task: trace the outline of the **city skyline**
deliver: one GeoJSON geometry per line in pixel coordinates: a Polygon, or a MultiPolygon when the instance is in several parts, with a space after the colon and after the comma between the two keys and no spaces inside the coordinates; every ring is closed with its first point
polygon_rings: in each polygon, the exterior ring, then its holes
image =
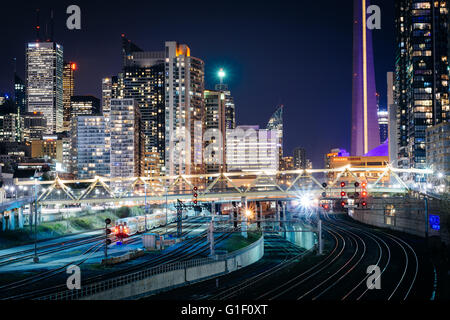
{"type": "Polygon", "coordinates": [[[141,300],[148,308],[130,308],[129,318],[139,310],[151,314],[157,311],[169,319],[243,317],[281,319],[278,310],[290,311],[289,318],[311,302],[317,315],[317,302],[334,303],[333,311],[352,302],[378,302],[376,306],[423,302],[450,301],[450,0],[374,0],[267,2],[256,1],[126,2],[42,0],[32,4],[6,3],[0,23],[3,44],[0,57],[0,300],[83,301],[141,300]]]}
{"type": "MultiPolygon", "coordinates": [[[[261,51],[259,41],[263,47],[262,36],[271,38],[282,36],[283,40],[297,33],[298,29],[302,24],[299,20],[306,22],[311,20],[303,10],[287,14],[276,9],[270,19],[277,22],[276,30],[262,27],[258,30],[252,27],[239,36],[225,25],[215,30],[219,34],[233,33],[233,37],[224,43],[218,40],[214,42],[216,50],[207,45],[214,39],[193,36],[197,28],[195,24],[185,31],[176,30],[176,25],[169,26],[162,22],[138,22],[133,27],[119,26],[97,29],[93,27],[92,14],[96,13],[101,21],[111,15],[102,11],[98,6],[80,3],[83,9],[83,23],[81,31],[70,31],[64,28],[66,15],[61,5],[49,2],[41,7],[41,22],[49,13],[49,8],[55,8],[55,39],[65,47],[65,60],[76,62],[78,67],[75,94],[101,96],[101,79],[119,72],[122,67],[120,34],[124,33],[145,50],[159,50],[166,40],[174,40],[190,45],[193,55],[205,60],[205,88],[212,89],[220,81],[216,75],[219,68],[225,68],[228,74],[224,81],[232,92],[235,101],[237,125],[258,124],[263,126],[278,104],[285,104],[285,129],[284,154],[291,154],[297,145],[305,146],[315,166],[321,166],[323,154],[336,147],[350,150],[351,95],[341,93],[351,88],[352,6],[331,4],[329,8],[322,8],[327,16],[333,10],[342,13],[341,18],[331,17],[324,27],[316,26],[314,20],[308,30],[332,43],[324,44],[303,32],[295,36],[291,42],[278,41],[261,51]],[[319,71],[324,72],[328,66],[329,94],[318,101],[312,94],[317,93],[316,85],[321,80],[314,65],[319,66],[319,71]],[[305,52],[299,55],[293,55],[301,45],[302,36],[311,45],[324,54],[314,57],[305,52]],[[337,67],[333,60],[327,61],[325,53],[332,44],[336,49],[336,59],[342,60],[342,67],[337,67]],[[272,64],[265,66],[269,77],[260,76],[261,62],[268,59],[272,64]],[[106,46],[104,50],[93,50],[92,43],[96,39],[106,46]],[[141,32],[151,26],[159,30],[146,35],[141,32]],[[323,143],[317,144],[304,138],[307,134],[323,143]],[[336,81],[342,72],[347,75],[347,81],[336,81]],[[323,118],[319,108],[327,110],[330,117],[323,118]],[[256,115],[250,111],[257,106],[262,110],[256,115]],[[283,43],[289,43],[288,49],[279,51],[283,43]],[[286,19],[295,26],[289,29],[286,19]],[[335,101],[339,101],[339,111],[335,108],[335,101]],[[288,64],[294,66],[289,72],[286,68],[288,64]],[[333,31],[332,24],[340,26],[333,31]],[[96,59],[100,54],[104,59],[96,59]],[[260,35],[254,40],[253,35],[260,35]]],[[[377,83],[384,102],[385,97],[383,93],[385,77],[385,71],[392,69],[393,61],[380,44],[390,42],[384,37],[380,40],[380,33],[386,34],[391,28],[389,21],[393,5],[388,2],[382,5],[382,30],[374,32],[375,64],[377,68],[377,83]]],[[[35,9],[30,6],[23,11],[26,22],[14,22],[18,28],[17,38],[11,40],[15,47],[1,54],[1,68],[5,70],[9,67],[8,60],[17,57],[17,71],[21,75],[23,59],[21,50],[25,41],[32,41],[34,36],[35,9]]],[[[223,14],[229,13],[230,20],[243,23],[252,6],[249,4],[241,8],[242,12],[231,15],[232,4],[222,7],[223,14]]],[[[7,74],[2,73],[0,80],[0,91],[4,91],[9,84],[7,74]]],[[[259,15],[268,15],[267,8],[261,8],[260,13],[249,15],[249,21],[258,19],[259,15]]],[[[215,21],[210,17],[204,22],[216,24],[225,18],[218,14],[215,21]]],[[[318,10],[317,6],[311,4],[311,10],[318,10]]]]}

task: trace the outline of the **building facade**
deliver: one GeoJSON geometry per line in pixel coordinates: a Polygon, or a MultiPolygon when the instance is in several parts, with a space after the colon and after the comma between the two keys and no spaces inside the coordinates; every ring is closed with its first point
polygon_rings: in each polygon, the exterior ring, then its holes
{"type": "Polygon", "coordinates": [[[55,42],[36,42],[27,44],[26,53],[26,72],[27,94],[27,112],[39,112],[43,113],[47,121],[47,126],[46,133],[50,134],[63,131],[63,47],[55,42]]]}
{"type": "Polygon", "coordinates": [[[450,181],[450,122],[443,122],[437,125],[427,128],[426,132],[427,140],[427,163],[428,167],[432,168],[436,175],[441,175],[446,177],[447,181],[450,181]]]}
{"type": "Polygon", "coordinates": [[[191,56],[189,46],[171,41],[166,43],[165,74],[165,147],[167,151],[165,155],[165,175],[196,174],[204,173],[202,140],[204,132],[204,120],[205,112],[203,96],[204,88],[204,62],[200,59],[191,56]]]}
{"type": "Polygon", "coordinates": [[[21,116],[22,125],[21,123],[22,131],[22,138],[25,142],[34,140],[38,140],[42,139],[42,138],[45,133],[47,129],[47,121],[44,114],[39,112],[33,112],[29,113],[26,113],[21,116]]]}
{"type": "Polygon", "coordinates": [[[294,163],[294,167],[297,169],[305,169],[306,167],[307,161],[306,154],[306,150],[303,148],[297,147],[299,148],[295,148],[293,154],[294,163]]]}
{"type": "Polygon", "coordinates": [[[394,93],[395,89],[394,84],[394,72],[387,72],[387,96],[388,118],[388,136],[389,156],[389,160],[392,166],[397,167],[398,165],[398,152],[399,136],[398,131],[397,110],[397,106],[394,102],[394,93]]]}
{"type": "Polygon", "coordinates": [[[23,114],[27,111],[26,98],[26,86],[24,81],[16,74],[15,73],[14,82],[14,97],[19,113],[19,114],[23,114]]]}
{"type": "Polygon", "coordinates": [[[74,123],[72,127],[72,170],[78,179],[88,179],[96,176],[109,177],[111,169],[110,160],[110,134],[107,119],[103,116],[80,116],[74,119],[74,123]]]}
{"type": "Polygon", "coordinates": [[[204,156],[205,168],[207,173],[223,172],[226,171],[226,158],[225,154],[226,136],[226,102],[225,93],[220,91],[204,90],[205,110],[205,120],[204,124],[205,128],[204,143],[204,156]]]}
{"type": "Polygon", "coordinates": [[[93,96],[71,96],[71,103],[70,112],[71,110],[70,118],[73,119],[78,116],[87,115],[100,115],[100,100],[93,96]]]}
{"type": "Polygon", "coordinates": [[[123,36],[123,46],[122,50],[124,55],[123,78],[123,98],[128,99],[132,99],[136,102],[140,109],[142,120],[142,125],[145,142],[144,143],[144,152],[150,154],[159,153],[160,157],[159,164],[161,168],[165,165],[165,128],[164,124],[165,112],[165,51],[144,51],[123,36]]]}
{"type": "Polygon", "coordinates": [[[74,94],[74,73],[77,67],[74,62],[65,62],[63,69],[63,130],[66,132],[70,130],[71,118],[71,99],[74,94]]]}
{"type": "Polygon", "coordinates": [[[279,105],[276,110],[269,120],[267,126],[266,125],[267,130],[271,130],[275,132],[275,131],[278,133],[273,133],[278,136],[278,141],[277,145],[278,151],[278,159],[282,159],[283,155],[283,113],[284,105],[279,105]]]}
{"type": "Polygon", "coordinates": [[[119,177],[125,178],[130,177],[138,177],[143,175],[144,151],[144,144],[142,131],[141,116],[139,108],[133,99],[111,99],[110,129],[110,143],[111,147],[110,160],[111,165],[110,174],[112,178],[119,177]]]}
{"type": "Polygon", "coordinates": [[[228,172],[245,171],[275,170],[279,170],[279,134],[278,130],[274,130],[260,129],[259,126],[238,126],[233,130],[227,130],[226,145],[226,163],[228,172]]]}
{"type": "Polygon", "coordinates": [[[226,129],[233,129],[236,127],[236,123],[235,106],[233,96],[232,98],[231,93],[228,88],[227,84],[220,83],[222,84],[216,84],[215,89],[217,91],[219,91],[223,93],[225,97],[225,123],[226,129]]]}
{"type": "Polygon", "coordinates": [[[435,1],[400,0],[395,2],[396,59],[395,70],[395,103],[397,107],[397,116],[399,136],[398,145],[399,166],[403,168],[415,167],[416,168],[426,168],[426,129],[447,120],[449,112],[448,59],[448,1],[435,1]]]}

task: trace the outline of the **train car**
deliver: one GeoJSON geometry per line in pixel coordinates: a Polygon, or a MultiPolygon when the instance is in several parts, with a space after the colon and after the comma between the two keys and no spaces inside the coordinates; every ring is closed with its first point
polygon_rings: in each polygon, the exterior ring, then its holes
{"type": "Polygon", "coordinates": [[[145,223],[146,221],[146,217],[144,216],[138,216],[136,217],[137,223],[137,232],[140,233],[144,232],[146,231],[146,227],[145,223]]]}
{"type": "Polygon", "coordinates": [[[139,220],[134,217],[130,217],[128,218],[118,219],[116,223],[117,230],[116,228],[115,231],[116,236],[121,237],[127,237],[136,234],[138,231],[138,221],[139,220]]]}
{"type": "MultiPolygon", "coordinates": [[[[155,228],[161,227],[166,225],[166,218],[168,223],[172,223],[176,222],[177,218],[177,211],[172,209],[168,209],[166,217],[166,213],[165,209],[154,209],[153,213],[140,216],[131,217],[119,219],[116,222],[114,227],[112,228],[112,232],[118,237],[122,238],[131,236],[138,233],[142,233],[155,228]]],[[[183,211],[182,219],[187,219],[187,212],[183,211]]]]}

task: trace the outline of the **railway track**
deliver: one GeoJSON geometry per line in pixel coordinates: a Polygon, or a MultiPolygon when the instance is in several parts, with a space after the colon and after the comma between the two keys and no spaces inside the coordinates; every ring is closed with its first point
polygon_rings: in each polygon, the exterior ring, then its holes
{"type": "MultiPolygon", "coordinates": [[[[206,232],[205,232],[199,236],[188,240],[181,246],[163,255],[155,257],[147,261],[119,270],[87,278],[82,280],[84,286],[93,283],[98,282],[126,274],[143,269],[177,261],[181,261],[188,260],[205,253],[209,250],[208,243],[204,243],[204,239],[206,238],[206,232]]],[[[62,267],[49,274],[46,273],[38,275],[30,282],[25,281],[19,284],[19,287],[22,287],[27,286],[27,292],[15,293],[12,291],[18,287],[10,288],[6,299],[32,299],[64,290],[66,290],[65,281],[63,281],[64,285],[57,285],[43,289],[36,288],[30,290],[29,285],[35,283],[45,280],[53,276],[63,273],[66,269],[62,267]]],[[[219,234],[216,238],[215,242],[219,242],[229,237],[229,234],[219,234]]],[[[102,246],[101,243],[95,252],[99,250],[102,246]]],[[[80,265],[88,259],[85,259],[77,265],[80,265]]],[[[137,241],[133,239],[132,241],[137,241]]]]}
{"type": "Polygon", "coordinates": [[[417,279],[419,263],[417,255],[412,247],[405,241],[399,237],[381,230],[375,230],[369,227],[338,219],[334,216],[324,215],[324,231],[334,239],[335,247],[325,258],[308,269],[299,271],[295,275],[260,295],[257,299],[266,299],[270,300],[279,299],[316,300],[360,300],[364,299],[369,300],[373,299],[390,300],[405,300],[409,297],[417,279]],[[366,282],[370,274],[367,274],[367,268],[371,265],[379,266],[381,273],[380,278],[384,280],[382,290],[370,290],[366,282]],[[392,257],[396,257],[395,264],[392,257]]]}

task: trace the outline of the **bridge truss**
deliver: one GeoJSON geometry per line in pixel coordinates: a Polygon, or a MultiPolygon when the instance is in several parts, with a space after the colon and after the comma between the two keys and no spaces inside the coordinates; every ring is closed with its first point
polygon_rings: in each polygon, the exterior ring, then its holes
{"type": "Polygon", "coordinates": [[[141,177],[119,178],[98,177],[82,180],[63,180],[58,177],[50,181],[31,180],[27,181],[16,181],[17,186],[31,186],[37,197],[37,201],[42,205],[66,205],[89,204],[137,204],[168,201],[188,200],[193,198],[194,187],[197,187],[198,201],[228,201],[245,198],[250,200],[267,199],[295,199],[307,194],[313,197],[318,197],[324,192],[331,196],[344,191],[350,192],[355,191],[354,182],[368,182],[367,188],[370,193],[393,194],[405,194],[413,189],[410,179],[411,175],[419,175],[426,181],[432,171],[425,169],[399,169],[388,166],[375,168],[345,167],[334,169],[314,169],[283,171],[234,172],[192,175],[141,177]],[[345,188],[341,188],[341,181],[347,182],[345,188]]]}

